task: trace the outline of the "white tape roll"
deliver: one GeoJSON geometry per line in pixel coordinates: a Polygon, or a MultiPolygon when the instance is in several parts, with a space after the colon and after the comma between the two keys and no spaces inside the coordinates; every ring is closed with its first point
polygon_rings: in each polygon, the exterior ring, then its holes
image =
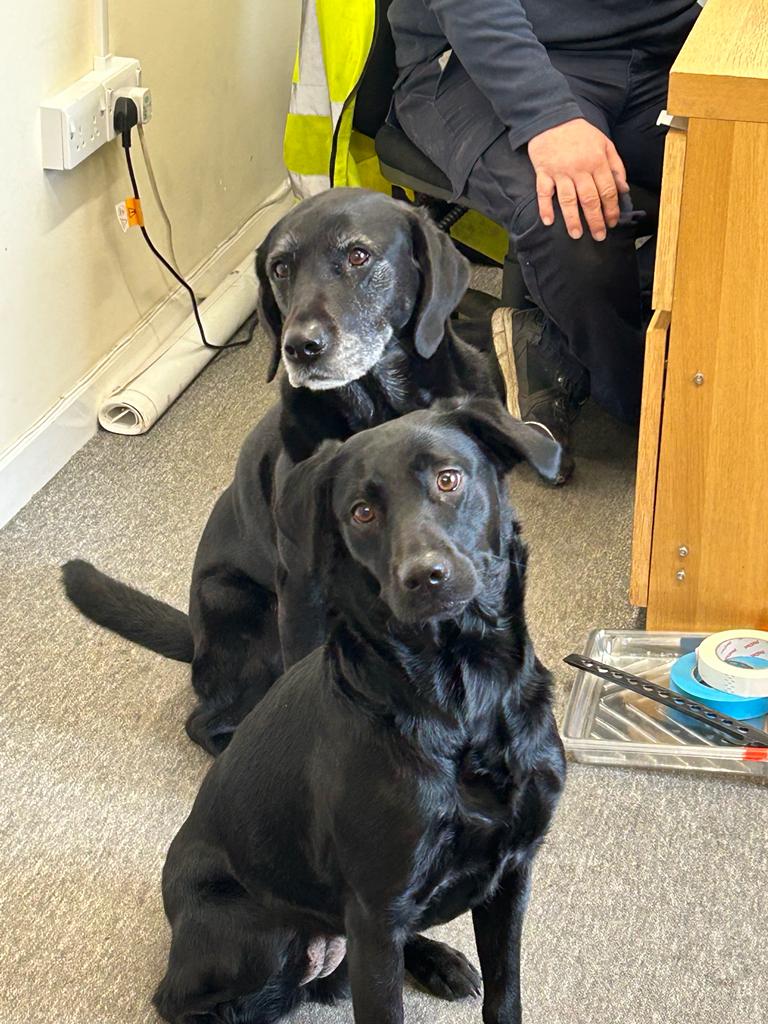
{"type": "Polygon", "coordinates": [[[745,697],[768,697],[768,632],[755,630],[735,629],[712,634],[703,641],[696,650],[698,673],[702,680],[715,689],[745,697]]]}

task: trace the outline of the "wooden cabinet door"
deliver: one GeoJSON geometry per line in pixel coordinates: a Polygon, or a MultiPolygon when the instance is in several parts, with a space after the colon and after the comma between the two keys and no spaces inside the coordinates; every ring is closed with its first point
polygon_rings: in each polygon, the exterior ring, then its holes
{"type": "Polygon", "coordinates": [[[655,311],[646,335],[642,406],[638,450],[633,530],[630,599],[634,605],[647,606],[648,599],[653,528],[668,331],[673,300],[681,200],[683,187],[686,147],[686,132],[672,127],[666,137],[654,280],[653,303],[655,311]]]}
{"type": "Polygon", "coordinates": [[[768,626],[768,207],[764,184],[768,163],[768,124],[690,119],[666,375],[653,530],[647,628],[712,630],[742,626],[768,626]]]}

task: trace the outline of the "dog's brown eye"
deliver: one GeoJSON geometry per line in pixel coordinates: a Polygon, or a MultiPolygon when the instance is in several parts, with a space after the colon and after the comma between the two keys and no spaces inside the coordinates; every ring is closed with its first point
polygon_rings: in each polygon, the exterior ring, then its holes
{"type": "Polygon", "coordinates": [[[368,262],[370,255],[366,250],[360,247],[354,247],[349,250],[348,257],[348,261],[352,266],[359,267],[368,262]]]}
{"type": "Polygon", "coordinates": [[[289,264],[284,261],[276,261],[273,265],[272,269],[273,275],[277,278],[283,279],[287,277],[290,271],[289,264]]]}
{"type": "Polygon", "coordinates": [[[451,492],[456,490],[459,486],[462,479],[462,475],[458,470],[452,469],[440,471],[436,479],[438,489],[443,492],[451,492]]]}
{"type": "Polygon", "coordinates": [[[376,518],[376,514],[373,508],[364,502],[361,502],[354,506],[352,510],[352,518],[357,522],[361,524],[366,524],[370,523],[376,518]]]}

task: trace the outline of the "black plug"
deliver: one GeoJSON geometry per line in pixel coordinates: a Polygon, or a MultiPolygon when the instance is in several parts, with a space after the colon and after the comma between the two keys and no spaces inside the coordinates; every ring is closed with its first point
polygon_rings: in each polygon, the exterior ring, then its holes
{"type": "Polygon", "coordinates": [[[115,132],[121,134],[123,148],[127,150],[131,145],[131,131],[138,123],[138,109],[133,99],[129,97],[119,97],[115,102],[113,122],[115,132]]]}

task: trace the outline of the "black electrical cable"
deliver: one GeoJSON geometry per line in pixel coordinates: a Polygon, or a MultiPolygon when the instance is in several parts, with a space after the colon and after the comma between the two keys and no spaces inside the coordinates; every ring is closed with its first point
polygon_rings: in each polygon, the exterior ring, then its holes
{"type": "MultiPolygon", "coordinates": [[[[207,340],[199,311],[197,300],[191,286],[173,267],[159,251],[152,241],[144,225],[140,224],[140,230],[145,241],[151,251],[160,262],[188,293],[190,298],[196,323],[204,346],[217,351],[241,346],[249,343],[250,339],[219,345],[214,345],[207,340]]],[[[116,129],[122,131],[122,142],[126,158],[129,176],[135,199],[140,202],[140,195],[133,166],[130,149],[130,126],[121,130],[116,115],[116,129]]]]}

